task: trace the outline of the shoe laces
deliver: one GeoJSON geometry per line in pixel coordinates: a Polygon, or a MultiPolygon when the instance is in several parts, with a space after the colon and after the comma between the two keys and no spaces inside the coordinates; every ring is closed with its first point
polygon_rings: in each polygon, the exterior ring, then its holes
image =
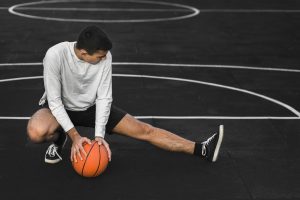
{"type": "Polygon", "coordinates": [[[49,146],[47,153],[52,157],[55,157],[53,156],[58,155],[57,151],[58,147],[54,144],[53,144],[49,146]]]}
{"type": "Polygon", "coordinates": [[[202,156],[206,156],[207,150],[208,149],[206,149],[210,142],[212,141],[216,134],[215,134],[209,138],[205,141],[201,143],[202,145],[202,156]]]}

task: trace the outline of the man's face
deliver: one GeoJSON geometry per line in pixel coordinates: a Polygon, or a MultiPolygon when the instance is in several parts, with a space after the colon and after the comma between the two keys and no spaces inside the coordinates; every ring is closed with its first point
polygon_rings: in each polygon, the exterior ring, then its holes
{"type": "Polygon", "coordinates": [[[108,51],[100,50],[98,50],[98,51],[93,54],[94,55],[90,55],[86,52],[84,52],[80,55],[82,55],[82,59],[86,62],[90,63],[91,64],[96,64],[105,59],[106,59],[106,55],[108,51]]]}

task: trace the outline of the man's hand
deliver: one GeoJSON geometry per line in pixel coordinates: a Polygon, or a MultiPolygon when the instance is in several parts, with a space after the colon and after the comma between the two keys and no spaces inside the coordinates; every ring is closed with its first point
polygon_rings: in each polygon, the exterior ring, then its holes
{"type": "Polygon", "coordinates": [[[86,156],[87,155],[83,147],[83,143],[87,143],[91,144],[91,140],[85,137],[81,137],[79,133],[73,128],[72,130],[68,131],[68,134],[72,140],[73,141],[71,149],[71,154],[70,158],[73,163],[73,161],[77,162],[77,158],[76,155],[82,160],[83,160],[82,155],[86,156]]]}
{"type": "Polygon", "coordinates": [[[95,141],[97,141],[99,145],[104,145],[107,150],[108,154],[109,161],[111,161],[111,151],[109,147],[109,144],[101,137],[95,137],[95,141]]]}

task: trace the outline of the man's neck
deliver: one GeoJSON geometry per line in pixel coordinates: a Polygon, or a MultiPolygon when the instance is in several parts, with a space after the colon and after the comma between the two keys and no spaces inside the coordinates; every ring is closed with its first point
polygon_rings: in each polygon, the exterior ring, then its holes
{"type": "Polygon", "coordinates": [[[80,50],[76,48],[76,44],[74,45],[74,49],[75,55],[76,55],[78,59],[82,60],[81,53],[80,55],[80,50]]]}

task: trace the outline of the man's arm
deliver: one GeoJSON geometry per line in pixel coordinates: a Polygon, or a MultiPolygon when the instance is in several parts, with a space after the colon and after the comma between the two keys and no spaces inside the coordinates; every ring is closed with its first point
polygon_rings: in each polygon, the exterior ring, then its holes
{"type": "Polygon", "coordinates": [[[110,52],[108,52],[106,60],[105,68],[104,69],[101,77],[101,81],[98,88],[97,92],[96,105],[96,112],[95,131],[95,137],[99,137],[104,138],[106,129],[105,128],[109,117],[112,100],[112,58],[110,52]]]}
{"type": "Polygon", "coordinates": [[[61,99],[61,77],[59,56],[54,53],[56,52],[47,52],[47,53],[43,61],[44,69],[44,83],[47,96],[47,100],[51,111],[53,115],[64,130],[69,135],[73,142],[72,144],[70,160],[77,162],[76,154],[82,161],[81,151],[86,157],[86,153],[83,148],[82,144],[85,142],[92,143],[89,139],[85,137],[81,137],[75,128],[68,115],[65,109],[61,99]]]}
{"type": "Polygon", "coordinates": [[[48,104],[51,111],[54,116],[60,125],[61,125],[65,132],[67,132],[74,127],[74,126],[69,117],[65,109],[61,99],[61,80],[60,61],[60,57],[54,52],[50,52],[48,51],[43,61],[44,69],[44,84],[46,92],[48,104]]]}

